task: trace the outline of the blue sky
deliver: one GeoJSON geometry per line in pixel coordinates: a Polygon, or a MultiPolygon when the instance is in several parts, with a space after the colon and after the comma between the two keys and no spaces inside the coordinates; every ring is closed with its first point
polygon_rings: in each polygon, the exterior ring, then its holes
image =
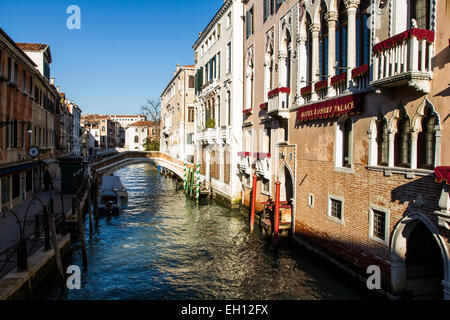
{"type": "Polygon", "coordinates": [[[53,62],[51,66],[52,76],[56,78],[56,84],[87,113],[118,114],[137,114],[147,98],[158,98],[172,76],[177,63],[184,65],[194,64],[194,55],[192,47],[198,36],[223,4],[223,0],[167,1],[142,0],[110,1],[90,0],[57,1],[51,0],[1,0],[0,11],[0,26],[15,42],[45,43],[51,46],[53,62]],[[68,30],[65,22],[69,16],[65,11],[69,5],[78,5],[81,9],[81,30],[68,30]]]}

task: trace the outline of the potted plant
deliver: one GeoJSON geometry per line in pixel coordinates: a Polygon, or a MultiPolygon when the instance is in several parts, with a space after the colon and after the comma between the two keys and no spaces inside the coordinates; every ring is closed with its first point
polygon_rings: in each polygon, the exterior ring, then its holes
{"type": "Polygon", "coordinates": [[[215,128],[215,119],[211,118],[207,120],[206,123],[206,128],[209,129],[215,128]]]}

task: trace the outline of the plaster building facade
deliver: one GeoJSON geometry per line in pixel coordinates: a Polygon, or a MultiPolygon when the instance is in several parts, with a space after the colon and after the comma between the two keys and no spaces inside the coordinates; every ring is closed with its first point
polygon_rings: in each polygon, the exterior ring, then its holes
{"type": "Polygon", "coordinates": [[[244,13],[242,1],[232,0],[227,0],[201,34],[193,47],[195,52],[196,66],[195,133],[194,137],[195,151],[195,163],[200,163],[201,179],[211,184],[214,197],[234,206],[239,205],[241,200],[240,185],[237,166],[239,162],[238,154],[241,150],[242,137],[243,65],[243,39],[244,25],[242,17],[244,13]]]}
{"type": "Polygon", "coordinates": [[[195,117],[195,108],[194,104],[195,96],[195,66],[182,66],[178,65],[172,78],[164,90],[161,96],[161,127],[162,125],[160,147],[161,151],[171,155],[173,157],[190,163],[194,163],[194,146],[193,141],[195,117]]]}

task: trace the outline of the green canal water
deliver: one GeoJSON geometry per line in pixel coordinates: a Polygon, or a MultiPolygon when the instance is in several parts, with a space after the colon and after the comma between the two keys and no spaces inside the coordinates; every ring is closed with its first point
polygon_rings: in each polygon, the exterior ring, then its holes
{"type": "MultiPolygon", "coordinates": [[[[258,231],[250,235],[246,215],[239,211],[233,211],[212,201],[199,206],[185,197],[182,191],[176,191],[174,180],[160,176],[154,167],[145,164],[127,167],[116,172],[129,192],[129,203],[120,216],[100,219],[99,225],[92,237],[89,236],[89,224],[86,225],[88,268],[82,275],[81,290],[73,290],[62,293],[57,285],[44,294],[43,299],[84,300],[142,300],[208,300],[212,299],[275,300],[321,300],[366,299],[370,298],[367,291],[328,263],[292,244],[284,239],[277,250],[271,242],[258,231]]],[[[72,264],[82,267],[82,259],[78,244],[74,244],[72,264]]]]}

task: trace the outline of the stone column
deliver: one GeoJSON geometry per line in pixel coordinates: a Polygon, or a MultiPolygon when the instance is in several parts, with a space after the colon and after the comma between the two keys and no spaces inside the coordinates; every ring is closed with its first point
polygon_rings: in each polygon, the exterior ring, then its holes
{"type": "Polygon", "coordinates": [[[301,88],[308,86],[306,79],[307,79],[307,63],[306,63],[308,58],[307,55],[307,49],[306,47],[307,37],[306,33],[301,35],[300,34],[297,41],[298,45],[298,56],[299,54],[298,63],[298,76],[297,83],[298,81],[299,85],[297,88],[297,95],[299,98],[299,103],[302,104],[304,103],[304,99],[301,95],[301,88]]]}
{"type": "Polygon", "coordinates": [[[336,61],[336,48],[335,50],[336,42],[336,23],[338,19],[338,13],[333,11],[326,13],[325,18],[328,23],[328,77],[329,75],[328,82],[328,91],[327,96],[331,96],[335,95],[335,91],[331,84],[331,78],[336,75],[335,65],[336,61]]]}
{"type": "Polygon", "coordinates": [[[390,130],[389,133],[389,158],[388,165],[391,169],[392,168],[395,166],[395,157],[394,159],[395,151],[395,137],[396,131],[394,130],[390,130]]]}
{"type": "Polygon", "coordinates": [[[319,67],[319,40],[320,24],[313,24],[310,26],[310,30],[312,37],[312,65],[311,76],[312,82],[311,84],[312,88],[311,93],[312,91],[312,100],[317,100],[317,95],[315,91],[314,84],[318,81],[318,77],[317,75],[319,67]]]}
{"type": "Polygon", "coordinates": [[[351,72],[356,66],[356,14],[359,3],[359,0],[345,0],[345,4],[347,9],[348,21],[348,26],[347,49],[347,82],[349,85],[351,78],[351,72]]]}
{"type": "Polygon", "coordinates": [[[411,169],[417,169],[417,146],[418,136],[418,132],[413,131],[412,133],[411,131],[411,169]]]}
{"type": "Polygon", "coordinates": [[[218,105],[218,98],[217,95],[214,101],[214,112],[215,126],[216,130],[218,128],[220,124],[219,125],[219,120],[218,113],[219,115],[218,105]]]}

